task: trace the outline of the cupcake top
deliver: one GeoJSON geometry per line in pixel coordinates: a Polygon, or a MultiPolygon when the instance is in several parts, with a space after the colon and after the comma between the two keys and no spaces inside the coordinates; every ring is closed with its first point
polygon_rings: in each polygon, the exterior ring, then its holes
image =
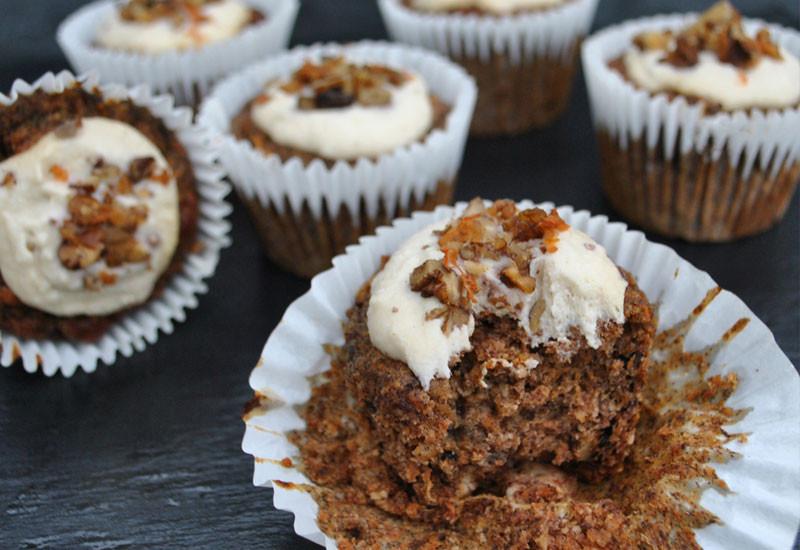
{"type": "Polygon", "coordinates": [[[406,0],[407,6],[420,11],[441,12],[457,12],[472,11],[498,15],[510,14],[516,12],[540,10],[554,7],[565,3],[570,0],[406,0]]]}
{"type": "Polygon", "coordinates": [[[26,305],[57,316],[94,315],[109,314],[143,302],[150,296],[159,277],[167,268],[178,245],[180,226],[178,190],[175,175],[158,147],[133,126],[113,119],[96,116],[68,122],[45,134],[27,148],[0,162],[0,274],[15,296],[26,305]]]}
{"type": "Polygon", "coordinates": [[[155,54],[171,51],[196,48],[233,37],[253,21],[255,12],[242,0],[129,0],[119,6],[98,31],[95,39],[98,45],[110,49],[148,54],[155,54]]]}
{"type": "Polygon", "coordinates": [[[693,24],[676,32],[668,30],[641,33],[634,38],[634,47],[623,56],[624,66],[628,78],[638,86],[653,93],[666,92],[704,99],[720,105],[725,110],[756,108],[783,108],[797,105],[800,101],[800,61],[791,53],[775,44],[767,28],[762,28],[753,35],[748,35],[743,26],[741,16],[729,2],[723,1],[714,5],[693,24]]]}
{"type": "Polygon", "coordinates": [[[314,154],[327,159],[352,160],[363,157],[376,157],[420,140],[430,131],[434,120],[433,108],[427,86],[420,76],[409,71],[400,71],[382,65],[350,63],[341,57],[323,59],[320,63],[307,61],[287,79],[268,83],[263,93],[252,102],[250,115],[257,128],[278,144],[314,154]]]}
{"type": "Polygon", "coordinates": [[[513,317],[528,335],[531,349],[552,340],[566,342],[582,336],[589,346],[596,349],[601,345],[596,326],[601,321],[625,323],[624,305],[627,282],[603,248],[588,236],[565,223],[555,210],[549,213],[537,208],[520,211],[512,201],[498,201],[488,208],[476,198],[459,218],[433,224],[414,235],[395,252],[372,282],[367,317],[369,335],[373,345],[389,357],[406,363],[426,389],[434,377],[450,378],[450,361],[471,348],[470,338],[474,329],[476,316],[488,315],[513,317]]]}

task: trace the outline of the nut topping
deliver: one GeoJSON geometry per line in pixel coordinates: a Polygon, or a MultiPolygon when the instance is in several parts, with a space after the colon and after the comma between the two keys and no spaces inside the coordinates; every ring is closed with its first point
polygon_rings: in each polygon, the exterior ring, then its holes
{"type": "Polygon", "coordinates": [[[435,297],[444,305],[444,313],[437,309],[431,312],[432,318],[444,317],[443,331],[469,320],[469,313],[481,290],[479,283],[485,286],[486,299],[491,303],[505,302],[503,287],[531,295],[536,290],[536,280],[530,275],[531,263],[535,254],[548,254],[556,251],[560,233],[570,228],[554,210],[548,213],[538,207],[519,211],[512,201],[498,201],[487,208],[480,199],[472,201],[460,218],[452,222],[439,233],[438,243],[444,255],[443,260],[427,260],[413,271],[410,278],[410,288],[426,297],[435,297]],[[485,276],[496,262],[501,262],[502,269],[495,275],[502,284],[498,286],[497,279],[488,280],[485,276]]]}
{"type": "Polygon", "coordinates": [[[723,0],[711,7],[693,24],[675,35],[670,31],[659,32],[655,31],[644,32],[634,37],[634,43],[640,50],[661,50],[665,52],[663,61],[677,67],[691,67],[697,64],[701,50],[713,52],[722,63],[727,63],[741,69],[747,69],[757,64],[762,57],[782,59],[778,46],[773,42],[768,29],[764,28],[758,31],[755,38],[748,37],[744,30],[741,15],[727,0],[723,0]]]}
{"type": "Polygon", "coordinates": [[[298,108],[302,110],[343,108],[357,103],[366,107],[376,107],[389,105],[391,101],[391,94],[388,86],[399,86],[408,79],[406,74],[379,65],[356,65],[348,63],[341,57],[325,58],[320,64],[308,60],[292,75],[290,80],[281,85],[280,89],[289,94],[298,94],[298,108]]]}
{"type": "Polygon", "coordinates": [[[0,187],[13,187],[16,183],[16,175],[12,172],[7,172],[5,174],[0,182],[0,187]]]}
{"type": "MultiPolygon", "coordinates": [[[[64,267],[70,270],[87,269],[101,262],[110,268],[146,262],[150,259],[150,252],[136,237],[137,228],[148,218],[148,207],[139,204],[124,206],[117,197],[137,195],[136,185],[144,180],[161,181],[166,173],[166,181],[172,180],[169,172],[158,169],[155,159],[151,157],[142,157],[132,160],[125,170],[100,158],[93,165],[88,181],[80,181],[70,185],[77,193],[69,201],[67,209],[68,217],[60,228],[62,242],[58,252],[59,259],[64,267]]],[[[84,275],[84,287],[93,290],[116,283],[118,275],[105,270],[84,275]]],[[[54,166],[50,172],[58,177],[60,167],[54,166]]]]}

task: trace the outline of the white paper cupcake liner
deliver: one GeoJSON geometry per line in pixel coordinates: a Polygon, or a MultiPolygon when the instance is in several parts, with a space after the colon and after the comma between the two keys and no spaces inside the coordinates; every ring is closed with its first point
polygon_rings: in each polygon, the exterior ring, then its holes
{"type": "Polygon", "coordinates": [[[192,164],[199,201],[197,240],[201,248],[186,255],[180,272],[172,277],[161,294],[117,321],[97,343],[74,343],[65,341],[21,339],[7,332],[0,331],[0,366],[9,367],[19,358],[25,371],[33,373],[40,367],[45,375],[50,376],[60,372],[66,377],[72,376],[79,367],[89,373],[95,371],[99,361],[111,366],[118,354],[127,357],[158,341],[159,333],[172,334],[174,324],[185,320],[187,310],[197,307],[199,295],[208,291],[204,281],[213,274],[217,266],[221,249],[229,245],[230,224],[225,219],[232,209],[225,199],[231,187],[223,182],[215,151],[210,145],[207,131],[193,124],[191,110],[185,107],[175,108],[171,96],[152,94],[146,86],[127,89],[118,85],[98,85],[98,77],[93,74],[77,77],[66,71],[58,74],[48,73],[32,84],[16,80],[9,96],[0,94],[0,105],[11,105],[21,96],[26,96],[40,90],[55,95],[78,83],[89,92],[96,90],[106,99],[128,99],[154,114],[174,133],[185,148],[192,164]]]}
{"type": "MultiPolygon", "coordinates": [[[[657,16],[634,20],[603,30],[584,42],[582,52],[583,63],[594,121],[597,128],[605,130],[625,149],[631,142],[644,140],[651,150],[661,142],[666,160],[693,151],[700,153],[710,146],[714,162],[725,152],[729,163],[747,179],[757,162],[759,168],[775,177],[781,169],[800,160],[800,107],[765,112],[760,110],[724,112],[704,117],[701,103],[690,104],[683,96],[670,100],[666,94],[654,94],[638,89],[609,67],[608,62],[620,56],[631,46],[633,37],[646,30],[681,28],[696,19],[697,14],[657,16]]],[[[766,25],[776,42],[795,55],[800,57],[800,32],[755,20],[744,20],[748,34],[766,25]]]]}
{"type": "Polygon", "coordinates": [[[293,213],[299,214],[305,202],[315,218],[321,218],[324,205],[328,212],[337,212],[344,205],[355,222],[360,219],[362,201],[368,218],[376,216],[382,203],[390,213],[398,207],[407,208],[413,197],[421,201],[441,180],[452,181],[459,169],[477,92],[474,82],[460,67],[433,53],[409,47],[382,42],[363,41],[349,45],[328,44],[299,47],[224,79],[203,102],[197,120],[216,132],[221,161],[238,191],[248,198],[257,200],[266,207],[271,205],[280,213],[284,212],[286,199],[293,213]],[[230,132],[230,123],[248,101],[254,98],[270,80],[287,77],[306,60],[344,54],[351,61],[377,63],[416,71],[423,77],[430,91],[451,107],[444,128],[431,131],[423,141],[399,148],[376,159],[360,159],[354,165],[341,160],[328,168],[322,160],[315,160],[306,166],[297,158],[284,162],[276,155],[265,155],[246,141],[236,139],[230,132]]]}
{"type": "MultiPolygon", "coordinates": [[[[748,326],[713,357],[709,375],[736,373],[741,383],[728,402],[733,408],[753,408],[735,427],[735,431],[749,433],[747,444],[733,443],[728,446],[744,456],[726,464],[714,465],[719,474],[729,485],[733,493],[724,495],[711,491],[705,492],[700,503],[725,522],[696,531],[699,544],[706,549],[753,548],[791,548],[800,520],[800,462],[797,454],[800,444],[800,377],[765,325],[735,295],[723,290],[693,325],[684,342],[687,350],[697,350],[717,342],[736,319],[750,318],[748,326]]],[[[288,441],[287,434],[306,425],[294,407],[306,403],[311,394],[312,377],[328,369],[331,363],[322,346],[343,343],[342,324],[360,286],[379,268],[382,256],[393,253],[406,238],[433,222],[453,216],[454,208],[441,206],[433,212],[415,213],[412,218],[397,219],[392,226],[379,229],[376,236],[365,237],[333,261],[334,267],[312,279],[311,290],[293,303],[269,338],[249,379],[252,390],[274,401],[268,410],[256,409],[245,415],[246,428],[242,448],[255,457],[254,485],[270,486],[273,481],[311,483],[303,474],[283,460],[287,458],[298,465],[298,449],[288,441]]],[[[631,272],[650,300],[659,305],[659,329],[668,328],[686,318],[716,284],[707,273],[698,270],[666,246],[648,241],[642,232],[627,230],[626,225],[565,206],[557,209],[566,222],[587,233],[604,246],[615,262],[631,272]]],[[[307,493],[287,488],[273,484],[275,508],[293,512],[297,534],[332,549],[336,544],[322,533],[316,523],[318,507],[307,493]]],[[[461,211],[466,205],[460,202],[454,211],[461,211]]],[[[521,207],[533,206],[526,200],[521,207]]]]}
{"type": "Polygon", "coordinates": [[[245,29],[239,35],[195,50],[170,52],[154,55],[115,51],[97,46],[94,42],[97,30],[116,8],[114,0],[102,0],[83,7],[64,20],[58,29],[57,40],[73,68],[78,72],[96,70],[103,81],[129,85],[148,84],[157,93],[171,93],[180,104],[195,105],[204,96],[215,81],[227,74],[287,47],[299,6],[299,0],[247,0],[248,4],[265,14],[264,20],[245,29]]]}
{"type": "Polygon", "coordinates": [[[446,56],[476,58],[487,62],[493,54],[507,55],[513,65],[540,57],[567,59],[576,40],[588,34],[599,0],[572,0],[560,6],[540,11],[504,16],[486,16],[443,13],[428,13],[413,10],[403,5],[402,0],[379,0],[379,6],[390,36],[394,40],[438,51],[446,56]]]}

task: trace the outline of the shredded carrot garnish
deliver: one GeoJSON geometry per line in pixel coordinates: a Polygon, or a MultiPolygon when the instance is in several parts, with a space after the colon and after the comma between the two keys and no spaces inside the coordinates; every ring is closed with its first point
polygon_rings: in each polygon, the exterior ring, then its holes
{"type": "Polygon", "coordinates": [[[69,174],[67,170],[62,167],[58,165],[54,165],[50,167],[49,173],[59,181],[63,182],[67,182],[69,179],[69,174]]]}

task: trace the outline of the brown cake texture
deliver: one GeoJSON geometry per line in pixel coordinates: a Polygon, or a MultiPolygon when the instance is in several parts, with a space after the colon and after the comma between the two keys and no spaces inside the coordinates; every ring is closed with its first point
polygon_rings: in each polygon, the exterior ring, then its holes
{"type": "MultiPolygon", "coordinates": [[[[420,199],[412,195],[407,206],[401,206],[398,201],[392,208],[380,200],[376,215],[367,215],[365,203],[361,202],[357,219],[345,205],[333,212],[325,203],[320,216],[313,215],[306,200],[296,212],[291,206],[287,198],[281,206],[272,202],[265,206],[259,199],[239,194],[248,209],[269,258],[285,269],[303,277],[310,277],[329,267],[333,257],[343,252],[347,246],[356,242],[360,236],[371,234],[377,227],[390,223],[395,218],[409,215],[416,210],[431,210],[437,206],[452,202],[455,180],[439,180],[435,187],[420,199]]],[[[287,91],[294,92],[309,85],[315,89],[315,95],[298,98],[305,108],[335,108],[357,102],[378,107],[388,100],[381,88],[387,82],[398,84],[404,77],[402,72],[378,65],[360,67],[347,64],[343,57],[325,59],[320,63],[306,62],[283,86],[287,91]],[[365,81],[370,84],[360,89],[358,83],[365,81]]],[[[297,158],[306,166],[315,161],[321,161],[330,169],[338,162],[301,149],[276,142],[254,122],[251,113],[254,104],[270,100],[266,95],[261,94],[247,103],[231,122],[231,132],[238,139],[247,141],[265,155],[277,155],[283,163],[297,158]]],[[[430,100],[433,111],[433,121],[428,133],[445,127],[451,107],[435,95],[430,93],[430,100]]],[[[347,160],[353,166],[359,159],[347,160]]]]}
{"type": "MultiPolygon", "coordinates": [[[[51,94],[41,91],[25,96],[20,96],[12,105],[0,107],[0,161],[29,149],[48,132],[67,126],[79,125],[82,117],[104,117],[130,124],[155,144],[165,157],[175,177],[178,186],[180,227],[179,244],[169,266],[159,279],[150,298],[159,295],[173,274],[180,271],[184,257],[195,245],[198,211],[198,200],[194,174],[187,152],[176,136],[164,124],[147,109],[127,100],[105,100],[99,91],[89,92],[77,85],[56,94],[51,94]]],[[[119,317],[125,314],[128,310],[109,315],[60,317],[32,308],[21,302],[4,282],[0,274],[0,329],[23,338],[62,339],[90,342],[99,339],[119,317]]]]}
{"type": "MultiPolygon", "coordinates": [[[[769,229],[784,217],[800,179],[800,162],[784,163],[776,171],[757,157],[748,174],[744,171],[742,162],[732,162],[727,150],[716,155],[717,144],[711,141],[701,149],[695,147],[666,158],[663,134],[652,147],[643,139],[633,139],[624,147],[605,129],[599,128],[597,134],[602,163],[603,189],[613,207],[627,219],[640,226],[669,237],[677,237],[696,242],[724,242],[760,233],[769,229]]],[[[690,67],[696,63],[700,50],[712,51],[720,61],[741,69],[747,69],[763,58],[780,58],[780,53],[767,28],[762,28],[752,38],[744,34],[741,15],[727,2],[719,2],[704,14],[698,22],[677,33],[670,31],[650,31],[634,36],[633,47],[645,50],[664,50],[664,61],[677,67],[690,67]]],[[[700,105],[704,116],[708,117],[727,112],[720,104],[708,99],[668,90],[662,93],[671,101],[682,98],[691,105],[700,105]]],[[[639,87],[628,75],[623,55],[609,61],[607,66],[635,87],[639,87]]],[[[795,105],[773,111],[800,108],[800,103],[795,105]]],[[[674,139],[677,144],[684,140],[680,133],[674,139]]],[[[754,109],[739,109],[749,116],[754,109]]]]}
{"type": "MultiPolygon", "coordinates": [[[[599,347],[593,349],[574,326],[568,340],[549,340],[535,348],[515,317],[485,312],[477,316],[470,342],[473,348],[452,361],[450,379],[436,378],[427,390],[406,363],[389,358],[372,344],[366,321],[371,292],[370,282],[360,291],[344,325],[345,342],[335,359],[357,408],[369,421],[371,431],[380,444],[378,460],[387,474],[386,490],[372,490],[378,506],[390,512],[454,522],[460,513],[457,503],[473,493],[502,493],[513,480],[506,477],[524,465],[540,463],[559,466],[588,481],[602,479],[620,471],[634,441],[640,414],[640,402],[654,330],[654,320],[649,302],[630,275],[619,270],[627,281],[624,303],[625,322],[598,321],[599,347]]],[[[567,227],[556,214],[534,209],[513,214],[515,207],[510,201],[498,201],[491,209],[506,211],[505,225],[525,242],[541,236],[545,251],[557,250],[557,233],[567,227]]],[[[464,217],[444,231],[440,243],[467,232],[478,215],[464,217]]],[[[427,285],[437,297],[458,284],[441,274],[440,284],[427,285]]],[[[525,288],[536,283],[507,269],[510,284],[525,288]]],[[[445,299],[448,319],[443,325],[460,323],[457,306],[445,299]]],[[[327,459],[322,452],[311,461],[305,455],[306,465],[315,468],[327,459]]],[[[479,253],[471,240],[466,243],[471,258],[479,253]]],[[[513,250],[515,242],[506,242],[501,248],[513,250]]],[[[410,283],[415,287],[416,271],[410,283]]]]}

